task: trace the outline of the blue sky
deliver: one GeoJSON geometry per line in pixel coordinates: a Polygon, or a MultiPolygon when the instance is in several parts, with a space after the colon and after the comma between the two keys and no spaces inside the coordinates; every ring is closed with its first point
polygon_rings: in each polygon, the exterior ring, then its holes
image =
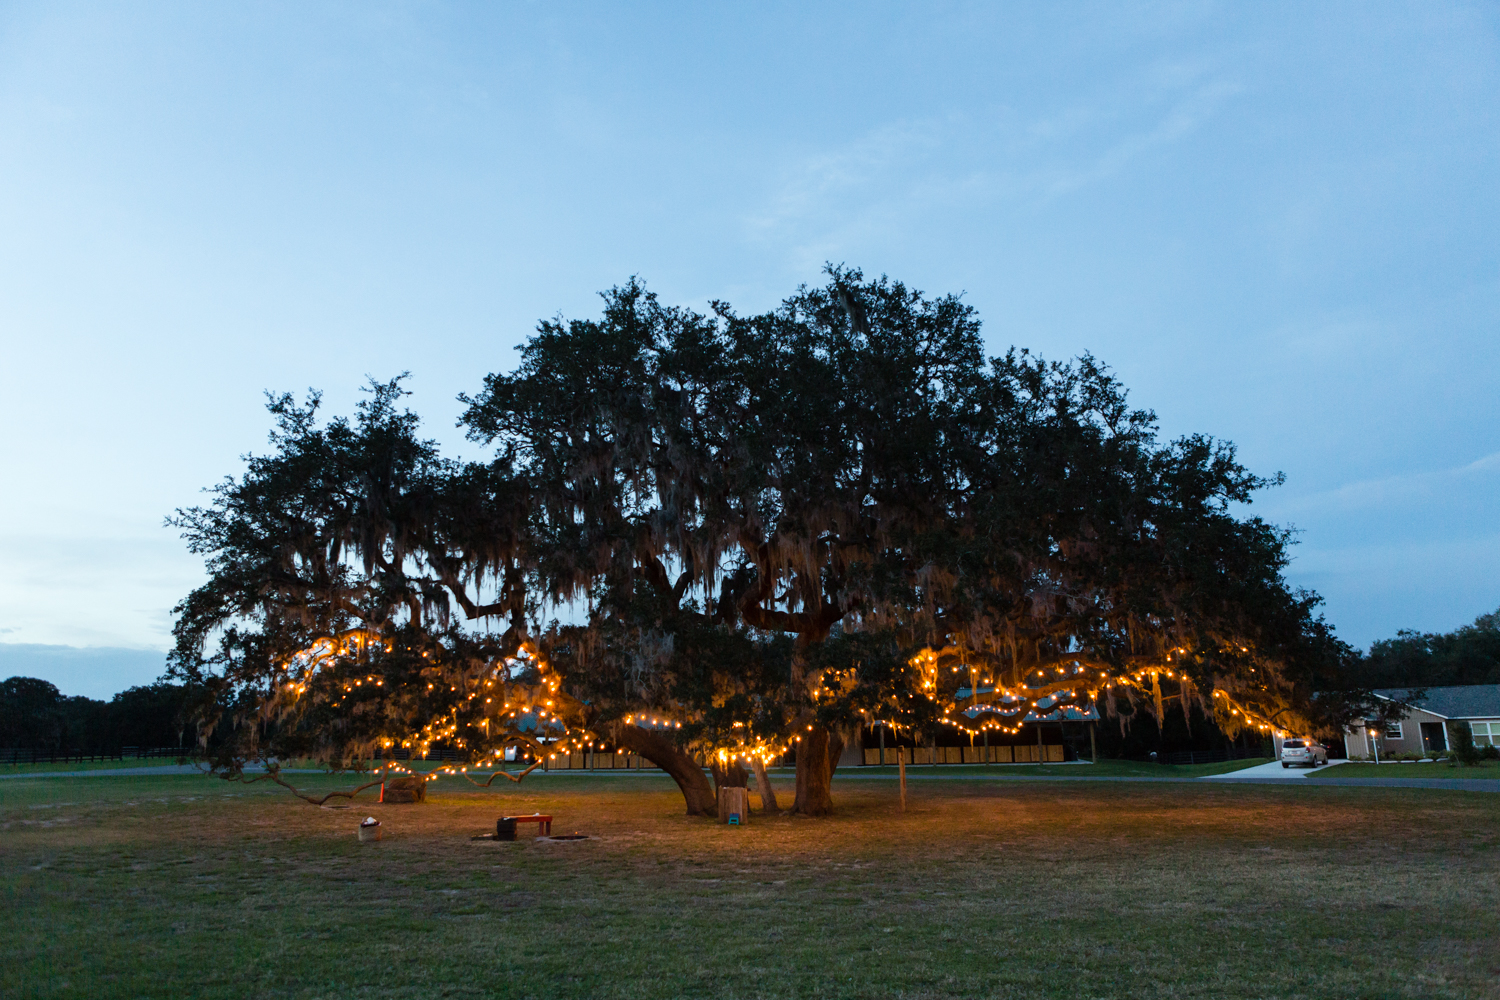
{"type": "MultiPolygon", "coordinates": [[[[316,4],[48,4],[0,3],[0,565],[0,643],[158,650],[168,646],[171,606],[201,579],[201,568],[161,520],[266,442],[262,390],[324,388],[331,410],[348,410],[364,378],[407,371],[431,433],[461,451],[454,396],[516,362],[513,348],[543,315],[593,313],[597,291],[638,273],[667,301],[764,309],[838,260],[939,293],[961,290],[982,315],[995,354],[1016,343],[1058,358],[1090,350],[1111,365],[1169,435],[1199,430],[1236,441],[1251,468],[1289,477],[1255,509],[1301,531],[1290,579],[1319,591],[1341,636],[1361,647],[1400,628],[1449,630],[1500,604],[1500,14],[1482,4],[316,4]]],[[[105,668],[96,652],[63,690],[98,695],[153,678],[139,655],[105,668]]]]}

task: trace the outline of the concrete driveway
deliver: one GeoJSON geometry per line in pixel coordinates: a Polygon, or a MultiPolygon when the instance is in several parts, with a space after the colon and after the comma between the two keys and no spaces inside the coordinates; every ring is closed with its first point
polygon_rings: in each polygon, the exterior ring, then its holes
{"type": "Polygon", "coordinates": [[[1325,771],[1326,767],[1347,763],[1347,760],[1330,760],[1327,765],[1315,769],[1304,765],[1295,765],[1284,769],[1279,761],[1255,766],[1224,774],[1208,776],[1197,780],[1214,781],[1226,781],[1250,779],[1262,781],[1271,780],[1284,780],[1293,781],[1302,780],[1317,772],[1325,771]]]}

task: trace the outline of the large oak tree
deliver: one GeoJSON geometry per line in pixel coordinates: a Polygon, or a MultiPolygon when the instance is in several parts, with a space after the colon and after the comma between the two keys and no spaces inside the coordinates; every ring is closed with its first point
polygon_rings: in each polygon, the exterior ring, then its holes
{"type": "Polygon", "coordinates": [[[742,746],[768,740],[796,744],[798,811],[817,815],[830,808],[829,781],[845,734],[874,718],[910,725],[1007,725],[1032,710],[1086,700],[1142,697],[1159,714],[1164,678],[1184,700],[1202,700],[1225,725],[1302,726],[1313,686],[1337,670],[1343,650],[1312,612],[1316,597],[1291,591],[1282,579],[1288,537],[1267,523],[1234,513],[1268,482],[1240,467],[1230,446],[1202,437],[1159,443],[1151,413],[1129,408],[1122,387],[1089,356],[1061,366],[1017,352],[986,360],[975,313],[954,296],[931,299],[896,282],[832,268],[827,286],[801,290],[773,312],[743,317],[721,302],[708,314],[663,306],[637,282],[613,290],[599,319],[543,323],[513,373],[491,375],[463,418],[475,438],[496,444],[534,484],[556,597],[588,601],[588,623],[559,635],[572,663],[565,683],[588,695],[601,676],[617,684],[625,669],[643,691],[654,671],[680,671],[675,640],[713,628],[792,642],[784,675],[726,673],[697,704],[663,705],[698,723],[706,709],[742,696],[758,707],[742,746]]]}
{"type": "Polygon", "coordinates": [[[1240,467],[1229,445],[1199,436],[1161,443],[1151,413],[1130,407],[1120,384],[1090,356],[1059,365],[1016,351],[986,359],[977,315],[956,296],[930,298],[901,284],[834,267],[823,287],[801,289],[776,309],[744,317],[722,302],[706,313],[664,306],[637,281],[608,292],[598,319],[542,322],[514,372],[489,375],[462,418],[472,437],[495,447],[489,462],[447,462],[398,405],[398,383],[377,386],[355,421],[317,425],[315,407],[277,398],[276,450],[175,521],[210,562],[211,580],[180,608],[178,668],[222,703],[247,704],[237,761],[267,732],[282,746],[349,760],[381,743],[446,741],[482,756],[534,738],[536,719],[645,754],[676,777],[691,812],[711,811],[714,793],[689,752],[709,752],[717,781],[744,781],[738,763],[796,750],[796,810],[816,816],[831,809],[830,780],[845,739],[874,719],[925,731],[937,725],[1014,727],[1028,712],[1095,700],[1120,713],[1138,705],[1159,715],[1167,697],[1202,703],[1225,728],[1313,726],[1313,690],[1335,683],[1348,653],[1314,614],[1316,597],[1286,587],[1287,534],[1241,511],[1267,481],[1240,467]]]}

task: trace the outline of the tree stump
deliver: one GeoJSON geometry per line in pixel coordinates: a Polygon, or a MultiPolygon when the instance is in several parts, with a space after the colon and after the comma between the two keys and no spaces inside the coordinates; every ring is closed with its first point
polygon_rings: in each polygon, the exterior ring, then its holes
{"type": "Polygon", "coordinates": [[[403,777],[382,783],[380,803],[414,803],[425,802],[425,790],[426,780],[420,777],[403,777]]]}
{"type": "Polygon", "coordinates": [[[748,823],[749,815],[749,798],[748,789],[742,786],[738,787],[726,786],[720,788],[718,794],[718,823],[727,824],[731,814],[738,814],[740,825],[748,823]]]}

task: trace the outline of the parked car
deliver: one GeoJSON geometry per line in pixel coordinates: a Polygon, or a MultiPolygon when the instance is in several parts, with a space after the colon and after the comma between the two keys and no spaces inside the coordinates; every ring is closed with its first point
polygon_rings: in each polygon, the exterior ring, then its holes
{"type": "Polygon", "coordinates": [[[1305,764],[1312,767],[1328,763],[1328,751],[1322,744],[1309,737],[1287,739],[1283,742],[1281,752],[1281,762],[1284,769],[1294,764],[1305,764]]]}

